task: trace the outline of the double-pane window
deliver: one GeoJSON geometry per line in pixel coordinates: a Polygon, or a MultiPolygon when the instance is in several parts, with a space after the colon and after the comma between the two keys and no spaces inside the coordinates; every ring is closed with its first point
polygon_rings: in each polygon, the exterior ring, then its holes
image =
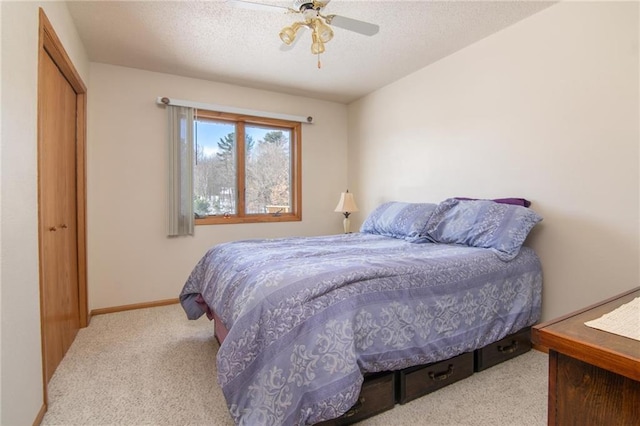
{"type": "Polygon", "coordinates": [[[301,199],[300,148],[301,144],[300,123],[225,113],[198,110],[195,122],[194,211],[196,215],[196,225],[226,223],[297,221],[301,219],[301,199]]]}

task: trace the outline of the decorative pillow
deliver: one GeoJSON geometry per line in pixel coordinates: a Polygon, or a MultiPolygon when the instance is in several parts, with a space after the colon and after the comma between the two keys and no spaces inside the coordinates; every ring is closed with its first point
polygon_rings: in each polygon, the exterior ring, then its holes
{"type": "Polygon", "coordinates": [[[408,241],[412,241],[419,238],[429,218],[436,208],[438,204],[426,203],[388,202],[377,207],[367,218],[361,227],[360,232],[380,235],[404,239],[408,241]]]}
{"type": "Polygon", "coordinates": [[[497,203],[489,200],[468,200],[448,199],[440,203],[429,219],[423,234],[431,241],[442,243],[462,244],[475,247],[489,248],[495,252],[500,259],[507,261],[513,259],[519,252],[520,248],[531,230],[542,218],[533,211],[521,206],[497,203]]]}
{"type": "MultiPolygon", "coordinates": [[[[532,204],[529,200],[522,198],[502,198],[498,199],[493,199],[489,201],[505,204],[519,205],[524,207],[528,207],[532,204]]],[[[475,198],[460,197],[455,197],[455,199],[462,200],[479,200],[475,198]]]]}

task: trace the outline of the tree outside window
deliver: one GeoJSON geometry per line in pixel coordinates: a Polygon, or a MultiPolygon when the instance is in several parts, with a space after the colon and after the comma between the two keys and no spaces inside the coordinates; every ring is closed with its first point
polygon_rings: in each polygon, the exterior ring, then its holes
{"type": "Polygon", "coordinates": [[[194,211],[197,225],[207,224],[292,221],[301,219],[300,156],[300,127],[299,123],[199,110],[195,124],[194,211]]]}

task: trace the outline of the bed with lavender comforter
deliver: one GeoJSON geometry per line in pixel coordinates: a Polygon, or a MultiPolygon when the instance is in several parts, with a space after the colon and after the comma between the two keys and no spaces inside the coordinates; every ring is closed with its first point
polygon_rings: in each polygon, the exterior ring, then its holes
{"type": "Polygon", "coordinates": [[[343,235],[238,241],[218,245],[210,249],[194,268],[180,295],[182,305],[191,320],[206,313],[196,299],[200,296],[220,318],[229,332],[217,353],[218,378],[234,421],[240,425],[305,425],[337,417],[347,411],[357,400],[365,372],[388,371],[443,360],[487,345],[536,322],[540,317],[542,277],[541,264],[533,250],[524,246],[513,260],[503,261],[489,249],[450,244],[416,244],[395,238],[365,233],[343,235]]]}

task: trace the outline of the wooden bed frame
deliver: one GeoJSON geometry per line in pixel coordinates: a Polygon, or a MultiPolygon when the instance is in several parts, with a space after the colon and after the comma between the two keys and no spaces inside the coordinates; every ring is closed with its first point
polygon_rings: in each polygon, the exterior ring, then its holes
{"type": "MultiPolygon", "coordinates": [[[[478,372],[527,352],[531,349],[531,327],[527,327],[502,339],[472,352],[465,353],[452,358],[434,363],[411,367],[400,370],[366,374],[358,400],[352,408],[340,417],[322,422],[318,425],[327,426],[343,426],[355,423],[393,408],[397,404],[403,404],[471,376],[474,372],[478,372]]],[[[213,311],[214,335],[219,344],[223,342],[228,332],[219,317],[213,311]]]]}

